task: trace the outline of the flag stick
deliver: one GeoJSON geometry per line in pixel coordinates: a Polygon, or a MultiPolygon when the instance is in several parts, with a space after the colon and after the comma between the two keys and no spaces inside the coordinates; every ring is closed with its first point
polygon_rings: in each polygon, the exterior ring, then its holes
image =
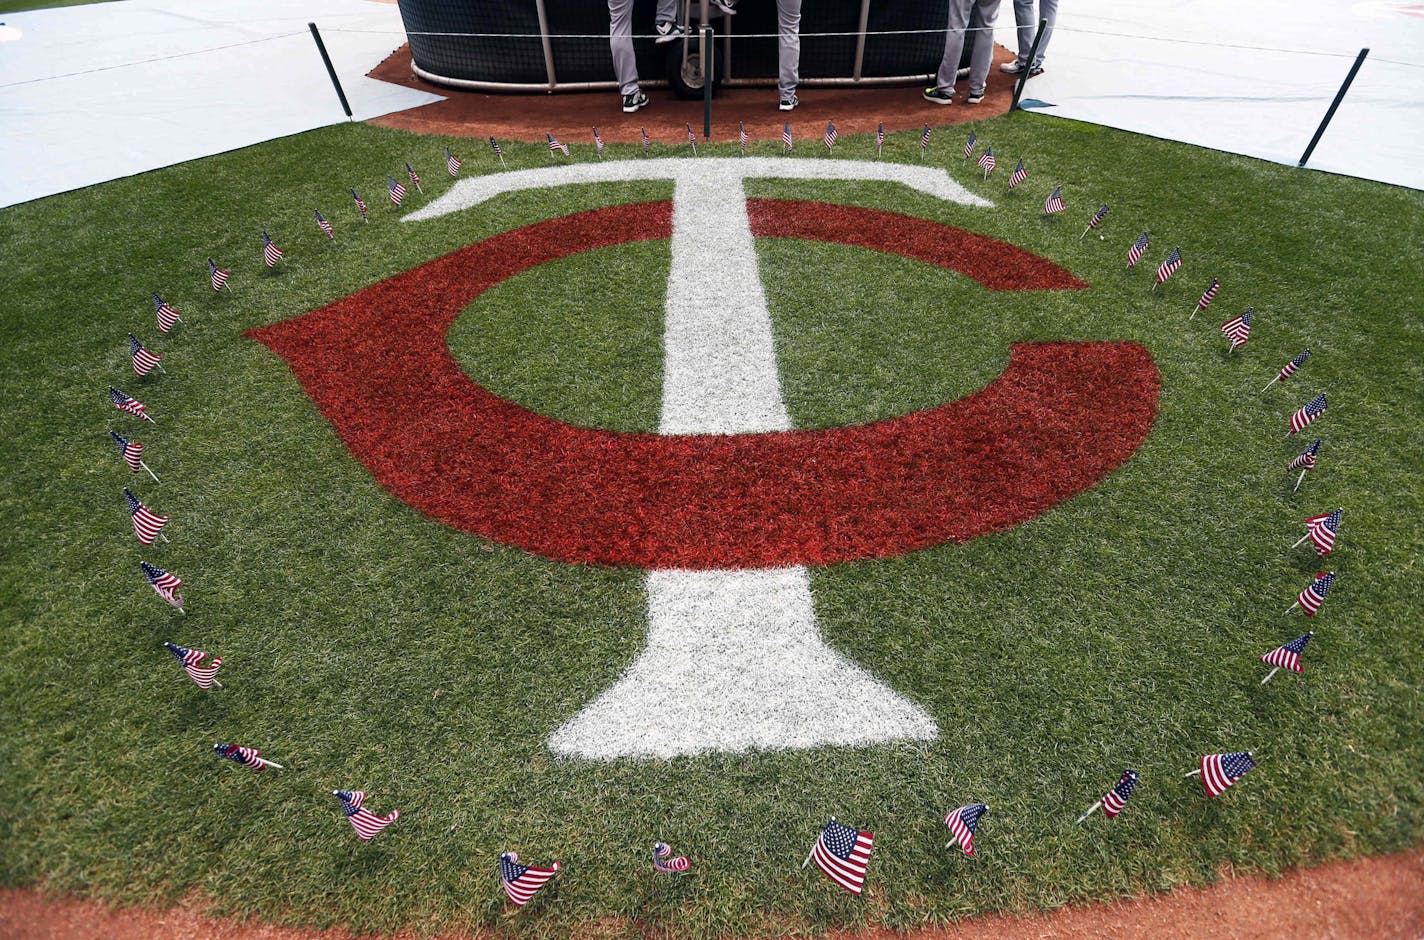
{"type": "Polygon", "coordinates": [[[1151,292],[1154,293],[1157,286],[1159,286],[1160,281],[1159,283],[1154,283],[1153,288],[1152,286],[1151,292]]]}
{"type": "Polygon", "coordinates": [[[1292,548],[1297,547],[1309,539],[1310,535],[1308,533],[1290,547],[1292,548]]]}
{"type": "Polygon", "coordinates": [[[165,374],[166,374],[166,370],[163,367],[161,363],[157,363],[157,366],[159,370],[165,374]]]}
{"type": "Polygon", "coordinates": [[[815,843],[813,843],[812,849],[808,853],[801,867],[802,871],[808,866],[812,859],[814,853],[815,843]]]}
{"type": "Polygon", "coordinates": [[[1295,608],[1299,606],[1299,601],[1293,603],[1289,609],[1284,614],[1289,615],[1295,608]]]}
{"type": "Polygon", "coordinates": [[[1187,778],[1200,775],[1201,771],[1199,768],[1188,773],[1183,775],[1183,779],[1187,778]]]}
{"type": "Polygon", "coordinates": [[[1276,383],[1277,379],[1273,378],[1268,384],[1265,388],[1263,388],[1259,394],[1263,394],[1267,390],[1268,390],[1276,383]]]}
{"type": "Polygon", "coordinates": [[[1297,491],[1302,481],[1305,474],[1309,468],[1305,468],[1307,469],[1302,470],[1294,487],[1293,492],[1297,491]]]}
{"type": "Polygon", "coordinates": [[[156,421],[149,416],[144,412],[142,416],[144,419],[156,425],[156,421]]]}
{"type": "Polygon", "coordinates": [[[1080,234],[1080,240],[1082,240],[1091,228],[1091,226],[1087,226],[1084,230],[1082,234],[1080,234]]]}
{"type": "Polygon", "coordinates": [[[1200,312],[1200,305],[1194,309],[1192,313],[1189,317],[1189,323],[1195,317],[1196,312],[1200,312]]]}
{"type": "Polygon", "coordinates": [[[1103,801],[1099,800],[1088,809],[1083,815],[1079,817],[1075,825],[1079,825],[1091,815],[1095,811],[1101,807],[1103,801]]]}
{"type": "Polygon", "coordinates": [[[1261,681],[1260,685],[1264,685],[1279,671],[1280,667],[1274,667],[1267,676],[1261,681]]]}
{"type": "Polygon", "coordinates": [[[217,679],[213,679],[211,683],[219,688],[224,688],[221,683],[217,679]]]}
{"type": "Polygon", "coordinates": [[[180,606],[176,609],[179,609],[180,613],[181,614],[185,616],[186,616],[186,612],[182,606],[180,606]]]}
{"type": "Polygon", "coordinates": [[[507,167],[502,152],[498,155],[500,160],[502,168],[507,167]]]}
{"type": "Polygon", "coordinates": [[[169,543],[169,541],[166,536],[167,535],[163,535],[160,531],[159,536],[165,543],[169,543]]]}
{"type": "Polygon", "coordinates": [[[161,482],[156,476],[151,469],[147,467],[146,463],[140,460],[139,463],[149,474],[156,482],[161,484],[161,482]]]}
{"type": "Polygon", "coordinates": [[[277,769],[286,769],[281,765],[263,758],[259,757],[254,758],[265,767],[271,767],[277,769]]]}

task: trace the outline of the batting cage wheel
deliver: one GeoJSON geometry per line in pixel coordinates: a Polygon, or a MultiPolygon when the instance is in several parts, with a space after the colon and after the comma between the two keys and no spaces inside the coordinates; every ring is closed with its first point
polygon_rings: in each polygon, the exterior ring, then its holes
{"type": "MultiPolygon", "coordinates": [[[[667,78],[671,87],[680,98],[689,99],[701,99],[704,94],[705,77],[697,41],[690,38],[676,45],[667,57],[666,70],[667,78]]],[[[713,64],[712,86],[714,93],[721,83],[722,75],[719,55],[715,54],[712,56],[713,64]]]]}

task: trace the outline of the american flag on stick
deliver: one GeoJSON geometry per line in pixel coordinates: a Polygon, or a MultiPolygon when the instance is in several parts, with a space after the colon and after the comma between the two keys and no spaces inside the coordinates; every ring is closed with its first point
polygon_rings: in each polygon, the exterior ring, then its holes
{"type": "Polygon", "coordinates": [[[824,135],[823,142],[829,152],[833,152],[833,148],[838,138],[838,133],[832,122],[828,121],[827,128],[824,135]]]}
{"type": "Polygon", "coordinates": [[[1314,581],[1298,594],[1296,601],[1285,613],[1289,613],[1298,605],[1307,617],[1313,617],[1322,605],[1332,586],[1335,579],[1334,572],[1318,572],[1314,581]]]}
{"type": "Polygon", "coordinates": [[[696,140],[696,136],[690,124],[691,123],[686,123],[688,142],[695,157],[697,155],[696,140]]]}
{"type": "Polygon", "coordinates": [[[1027,175],[1026,169],[1022,159],[1020,158],[1010,176],[1008,182],[1008,189],[1012,190],[1026,179],[1027,175]]]}
{"type": "Polygon", "coordinates": [[[794,150],[792,133],[789,122],[784,123],[782,138],[782,142],[784,146],[784,152],[789,153],[794,150]]]}
{"type": "Polygon", "coordinates": [[[1093,215],[1090,219],[1083,233],[1080,234],[1080,241],[1086,235],[1088,231],[1095,229],[1099,226],[1109,213],[1109,205],[1103,204],[1093,215]]]}
{"type": "MultiPolygon", "coordinates": [[[[966,162],[972,154],[977,141],[977,136],[975,132],[971,131],[964,148],[963,154],[963,158],[966,162]]],[[[928,139],[928,125],[926,125],[926,142],[928,139]]]]}
{"type": "Polygon", "coordinates": [[[813,859],[818,868],[831,880],[851,893],[858,895],[862,892],[868,864],[873,847],[874,838],[873,833],[861,831],[837,822],[832,816],[819,835],[802,869],[813,859]]]}
{"type": "MultiPolygon", "coordinates": [[[[365,202],[359,195],[356,190],[352,189],[350,191],[360,213],[363,223],[368,223],[368,208],[365,202]]],[[[319,223],[321,220],[320,213],[317,213],[319,223]]],[[[329,238],[331,233],[327,232],[329,238]]],[[[326,227],[323,227],[324,232],[326,227]]]]}
{"type": "Polygon", "coordinates": [[[1317,439],[1287,465],[1287,470],[1292,471],[1298,469],[1302,471],[1292,492],[1297,491],[1305,474],[1315,466],[1321,443],[1321,439],[1317,439]]]}
{"type": "Polygon", "coordinates": [[[219,743],[214,745],[214,752],[221,758],[233,761],[251,769],[259,771],[271,766],[276,769],[286,769],[281,765],[261,757],[259,749],[243,747],[234,745],[219,743]]]}
{"type": "Polygon", "coordinates": [[[218,293],[225,285],[230,275],[230,271],[219,268],[213,259],[208,258],[207,261],[212,289],[218,293]]]}
{"type": "Polygon", "coordinates": [[[1253,307],[1248,307],[1242,314],[1222,324],[1220,330],[1229,341],[1231,350],[1241,347],[1247,344],[1249,338],[1254,312],[1253,307]]]}
{"type": "Polygon", "coordinates": [[[746,151],[749,141],[749,136],[746,130],[744,122],[739,122],[739,143],[740,155],[744,157],[746,155],[746,151]]]}
{"type": "Polygon", "coordinates": [[[367,794],[363,791],[347,791],[337,790],[332,793],[341,802],[343,811],[361,841],[368,841],[378,834],[388,826],[399,818],[399,809],[395,810],[383,817],[377,816],[363,807],[367,794]]]}
{"type": "Polygon", "coordinates": [[[979,820],[987,811],[987,805],[979,803],[962,806],[943,817],[953,837],[946,845],[946,850],[957,842],[966,856],[972,856],[974,852],[974,838],[979,820]]]}
{"type": "Polygon", "coordinates": [[[646,131],[645,127],[640,127],[643,153],[645,157],[649,155],[650,147],[650,138],[646,131]]]}
{"type": "Polygon", "coordinates": [[[1312,353],[1308,348],[1294,358],[1283,367],[1275,378],[1265,387],[1261,390],[1261,394],[1277,382],[1283,382],[1302,366],[1312,353]]]}
{"type": "Polygon", "coordinates": [[[160,332],[166,334],[181,318],[178,311],[163,300],[157,293],[153,291],[152,296],[154,302],[157,325],[160,332]]]}
{"type": "Polygon", "coordinates": [[[977,161],[977,166],[984,170],[984,178],[986,181],[988,176],[992,173],[996,166],[996,160],[990,145],[977,161]]]}
{"type": "Polygon", "coordinates": [[[1163,283],[1173,275],[1180,267],[1182,263],[1182,258],[1179,247],[1174,247],[1173,251],[1160,264],[1157,270],[1155,287],[1163,283]]]}
{"type": "Polygon", "coordinates": [[[392,176],[388,176],[388,194],[390,203],[394,207],[400,207],[406,192],[406,187],[392,176]]]}
{"type": "MultiPolygon", "coordinates": [[[[334,240],[334,229],[330,222],[321,214],[319,210],[314,210],[316,224],[329,240],[334,240]]],[[[358,205],[363,209],[363,221],[365,220],[364,203],[360,203],[358,196],[358,205]]],[[[353,189],[353,195],[355,194],[353,189]]]]}
{"type": "Polygon", "coordinates": [[[1127,769],[1122,774],[1119,780],[1105,796],[1091,807],[1078,819],[1076,824],[1081,824],[1092,812],[1101,807],[1106,818],[1112,819],[1122,811],[1135,789],[1139,781],[1139,775],[1133,770],[1127,769]]]}
{"type": "Polygon", "coordinates": [[[169,522],[170,516],[156,514],[146,507],[127,487],[123,491],[127,503],[136,537],[141,544],[148,545],[162,535],[161,530],[169,522]]]}
{"type": "Polygon", "coordinates": [[[155,354],[145,348],[142,344],[133,334],[128,334],[133,372],[138,376],[144,376],[156,366],[162,371],[161,361],[161,354],[155,354]]]}
{"type": "Polygon", "coordinates": [[[172,606],[184,613],[182,596],[175,593],[182,584],[182,580],[173,575],[146,562],[140,562],[141,569],[148,583],[157,594],[172,606]]]}
{"type": "Polygon", "coordinates": [[[490,145],[494,153],[500,161],[502,167],[505,165],[504,154],[503,156],[502,150],[495,137],[491,136],[488,139],[490,145]]]}
{"type": "Polygon", "coordinates": [[[266,266],[270,268],[274,267],[283,256],[284,252],[273,242],[268,233],[264,230],[261,234],[263,242],[263,255],[266,266]]]}
{"type": "Polygon", "coordinates": [[[214,657],[208,666],[201,665],[208,654],[204,651],[185,648],[166,641],[163,645],[179,662],[187,674],[200,688],[207,690],[213,686],[222,687],[215,677],[223,661],[220,657],[214,657]]]}
{"type": "Polygon", "coordinates": [[[116,445],[120,448],[122,457],[134,474],[138,473],[140,469],[147,470],[157,483],[158,479],[142,460],[144,444],[138,441],[130,441],[111,430],[110,434],[116,445]]]}
{"type": "Polygon", "coordinates": [[[1127,254],[1127,268],[1131,269],[1136,265],[1149,245],[1150,241],[1149,232],[1144,231],[1129,248],[1127,254]]]}
{"type": "Polygon", "coordinates": [[[599,159],[602,159],[605,144],[596,126],[592,128],[596,149],[596,154],[599,159]]]}
{"type": "Polygon", "coordinates": [[[690,860],[684,856],[672,857],[672,850],[670,846],[658,840],[655,844],[653,851],[653,866],[656,871],[667,873],[684,873],[690,868],[690,860]]]}
{"type": "Polygon", "coordinates": [[[1189,772],[1186,776],[1200,775],[1206,795],[1210,797],[1215,797],[1229,788],[1256,765],[1249,752],[1235,752],[1201,756],[1199,769],[1189,772]]]}
{"type": "Polygon", "coordinates": [[[1300,430],[1308,426],[1327,410],[1326,394],[1322,393],[1297,410],[1290,418],[1290,430],[1288,436],[1296,434],[1300,430]]]}
{"type": "Polygon", "coordinates": [[[1314,636],[1314,632],[1309,632],[1259,657],[1261,661],[1273,666],[1271,672],[1261,681],[1260,685],[1266,684],[1278,670],[1283,668],[1296,673],[1303,673],[1303,668],[1300,664],[1300,658],[1306,645],[1314,636]]]}
{"type": "Polygon", "coordinates": [[[878,126],[876,142],[876,149],[877,159],[880,159],[885,139],[885,132],[883,122],[879,122],[878,126]]]}
{"type": "Polygon", "coordinates": [[[570,156],[568,146],[558,141],[552,133],[546,133],[546,137],[548,142],[548,149],[551,156],[557,152],[561,153],[566,157],[570,156]]]}
{"type": "Polygon", "coordinates": [[[144,419],[152,423],[157,423],[146,412],[146,406],[137,400],[130,397],[113,386],[109,386],[111,401],[117,409],[144,419]]]}
{"type": "Polygon", "coordinates": [[[923,127],[920,143],[921,158],[922,162],[925,158],[931,137],[931,127],[926,123],[923,127]]]}
{"type": "Polygon", "coordinates": [[[1219,290],[1220,286],[1219,280],[1213,279],[1210,285],[1203,293],[1199,300],[1197,305],[1189,319],[1193,319],[1196,313],[1204,311],[1210,304],[1219,290]]]}
{"type": "Polygon", "coordinates": [[[499,856],[499,870],[502,885],[507,896],[515,905],[522,908],[561,868],[561,862],[555,861],[546,867],[520,865],[517,853],[505,852],[499,856]]]}
{"type": "Polygon", "coordinates": [[[447,159],[446,164],[447,171],[452,178],[456,177],[463,163],[451,152],[448,146],[445,150],[447,159]]]}
{"type": "Polygon", "coordinates": [[[418,192],[423,193],[419,176],[413,168],[411,164],[407,161],[405,165],[409,179],[418,192]]]}
{"type": "Polygon", "coordinates": [[[1307,535],[1298,541],[1292,549],[1308,539],[1313,543],[1318,555],[1322,557],[1331,553],[1341,523],[1343,508],[1338,509],[1328,514],[1310,517],[1305,521],[1307,535]]]}
{"type": "Polygon", "coordinates": [[[1061,186],[1054,189],[1044,203],[1044,211],[1045,215],[1051,215],[1065,210],[1065,206],[1061,196],[1061,186]]]}

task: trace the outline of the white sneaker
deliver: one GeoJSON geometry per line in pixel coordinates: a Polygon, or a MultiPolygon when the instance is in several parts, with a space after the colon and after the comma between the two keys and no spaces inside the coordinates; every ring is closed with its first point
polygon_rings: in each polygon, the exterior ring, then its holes
{"type": "Polygon", "coordinates": [[[1016,60],[1002,64],[1000,67],[1001,72],[1009,74],[1019,74],[1025,70],[1025,63],[1016,60]]]}
{"type": "Polygon", "coordinates": [[[684,35],[684,31],[679,24],[672,22],[660,22],[655,24],[655,30],[658,36],[655,40],[655,44],[665,44],[676,40],[684,35]]]}
{"type": "Polygon", "coordinates": [[[736,11],[734,7],[736,0],[713,0],[712,5],[718,9],[722,13],[726,15],[734,15],[736,11]]]}

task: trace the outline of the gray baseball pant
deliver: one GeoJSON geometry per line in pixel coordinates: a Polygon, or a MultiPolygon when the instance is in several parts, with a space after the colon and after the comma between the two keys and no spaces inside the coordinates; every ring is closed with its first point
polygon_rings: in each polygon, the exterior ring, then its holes
{"type": "MultiPolygon", "coordinates": [[[[632,37],[632,24],[633,0],[608,0],[610,20],[610,46],[616,79],[623,95],[635,94],[640,88],[632,37]]],[[[677,22],[678,0],[658,0],[656,16],[656,22],[677,22]]]]}
{"type": "Polygon", "coordinates": [[[1045,19],[1047,24],[1031,67],[1041,67],[1056,21],[1057,0],[1038,0],[1038,17],[1034,13],[1034,0],[1014,0],[1014,12],[1017,29],[1018,60],[1019,64],[1026,64],[1031,50],[1039,19],[1045,19]]]}
{"type": "Polygon", "coordinates": [[[956,80],[967,28],[974,8],[978,8],[981,30],[975,35],[968,79],[970,93],[983,92],[992,60],[994,46],[992,28],[996,20],[1001,0],[950,0],[944,55],[936,77],[936,88],[953,92],[956,80]]]}

